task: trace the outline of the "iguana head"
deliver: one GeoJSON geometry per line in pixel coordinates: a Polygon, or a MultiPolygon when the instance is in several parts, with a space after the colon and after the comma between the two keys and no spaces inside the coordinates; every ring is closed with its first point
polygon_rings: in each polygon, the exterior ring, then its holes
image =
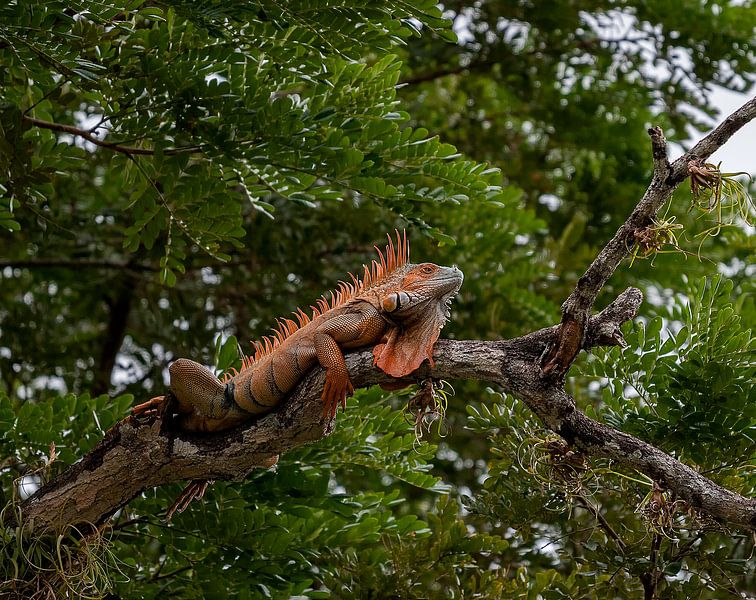
{"type": "Polygon", "coordinates": [[[431,263],[413,264],[407,263],[396,268],[376,291],[382,313],[390,323],[394,324],[384,340],[374,348],[375,363],[387,373],[395,377],[401,377],[415,371],[426,358],[433,364],[432,352],[441,330],[450,315],[450,303],[461,287],[464,278],[462,273],[456,266],[450,267],[439,266],[431,263]]]}

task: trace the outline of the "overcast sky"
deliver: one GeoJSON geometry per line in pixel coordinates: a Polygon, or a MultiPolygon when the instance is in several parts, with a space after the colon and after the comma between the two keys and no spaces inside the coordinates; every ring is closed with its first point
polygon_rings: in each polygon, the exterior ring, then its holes
{"type": "MultiPolygon", "coordinates": [[[[751,122],[736,133],[722,148],[712,155],[711,162],[717,163],[722,160],[722,171],[729,172],[743,171],[756,175],[756,120],[751,122]]],[[[719,88],[712,94],[712,104],[720,109],[720,121],[756,94],[756,86],[746,94],[739,94],[719,88]]]]}

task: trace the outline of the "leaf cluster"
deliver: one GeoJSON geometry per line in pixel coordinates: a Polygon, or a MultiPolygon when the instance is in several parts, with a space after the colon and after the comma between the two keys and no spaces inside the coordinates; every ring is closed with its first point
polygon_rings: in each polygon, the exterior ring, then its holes
{"type": "Polygon", "coordinates": [[[141,1],[111,4],[86,3],[73,7],[29,0],[0,9],[0,72],[3,78],[3,106],[10,117],[2,148],[4,208],[0,214],[6,230],[17,230],[21,223],[11,215],[21,207],[32,210],[56,201],[56,181],[73,175],[70,161],[93,162],[103,153],[111,154],[107,177],[115,176],[121,189],[119,224],[126,228],[124,248],[129,252],[160,247],[160,280],[174,286],[189,252],[200,251],[227,262],[229,246],[241,246],[245,233],[242,214],[248,207],[270,216],[272,195],[309,209],[351,195],[374,201],[422,225],[422,204],[497,198],[502,193],[498,171],[460,158],[453,146],[441,143],[425,129],[406,127],[407,114],[397,109],[395,90],[401,64],[389,51],[415,33],[419,25],[449,35],[438,10],[431,2],[323,3],[174,3],[145,7],[141,1]]]}
{"type": "Polygon", "coordinates": [[[756,374],[753,358],[756,345],[751,329],[743,326],[743,319],[732,302],[733,283],[719,276],[690,283],[686,295],[679,295],[657,316],[646,323],[637,323],[627,335],[628,348],[597,352],[586,364],[584,374],[602,377],[601,410],[607,422],[669,450],[673,449],[702,467],[727,463],[739,456],[745,466],[756,443],[756,414],[749,399],[754,398],[756,374]]]}

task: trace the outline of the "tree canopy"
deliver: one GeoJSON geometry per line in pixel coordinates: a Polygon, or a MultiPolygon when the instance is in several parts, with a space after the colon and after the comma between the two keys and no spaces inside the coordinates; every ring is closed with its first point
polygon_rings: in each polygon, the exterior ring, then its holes
{"type": "MultiPolygon", "coordinates": [[[[756,112],[741,110],[683,158],[668,163],[661,129],[676,149],[688,149],[722,118],[710,101],[716,86],[745,93],[756,80],[753,3],[589,1],[437,3],[429,1],[47,1],[19,0],[0,6],[0,498],[0,594],[22,597],[443,598],[719,598],[755,595],[754,525],[726,515],[750,509],[756,486],[755,321],[751,181],[705,159],[756,112]],[[413,413],[415,388],[390,393],[367,385],[378,380],[358,354],[349,359],[364,385],[313,444],[291,441],[274,469],[255,469],[240,481],[220,481],[169,523],[162,519],[182,485],[151,486],[118,511],[50,533],[25,520],[28,493],[47,483],[35,498],[54,503],[45,491],[100,467],[98,452],[126,446],[129,407],[165,391],[167,365],[184,356],[223,371],[239,366],[242,351],[298,306],[306,306],[372,257],[371,247],[396,228],[408,230],[416,260],[459,265],[466,278],[443,337],[487,342],[446,342],[429,377],[449,373],[435,413],[413,413]],[[685,478],[733,493],[716,515],[684,483],[685,478]],[[467,349],[478,364],[463,367],[458,349],[467,349]],[[632,447],[626,461],[610,444],[632,447]],[[518,364],[536,377],[516,379],[518,364]]],[[[318,413],[315,374],[281,411],[293,421],[318,413]]],[[[172,440],[175,433],[141,428],[129,439],[172,440]]],[[[246,441],[274,421],[264,420],[239,434],[246,441]]]]}

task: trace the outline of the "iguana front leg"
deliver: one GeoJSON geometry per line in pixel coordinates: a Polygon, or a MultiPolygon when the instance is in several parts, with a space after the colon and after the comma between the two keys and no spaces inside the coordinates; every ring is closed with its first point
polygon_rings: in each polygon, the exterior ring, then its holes
{"type": "Polygon", "coordinates": [[[166,396],[156,396],[147,401],[132,407],[131,413],[133,417],[142,418],[153,416],[157,416],[162,408],[166,400],[166,396]]]}
{"type": "Polygon", "coordinates": [[[321,396],[323,403],[323,415],[333,419],[339,404],[345,409],[347,396],[351,396],[354,391],[345,362],[342,349],[356,348],[378,342],[385,331],[387,324],[376,309],[368,303],[364,303],[351,312],[335,316],[319,327],[315,333],[313,340],[317,361],[327,370],[325,385],[321,396]]]}
{"type": "Polygon", "coordinates": [[[339,402],[344,410],[347,396],[351,396],[354,392],[342,352],[337,343],[331,335],[324,333],[315,333],[314,340],[316,355],[321,366],[326,367],[326,379],[321,397],[323,402],[323,416],[334,418],[339,402]]]}

